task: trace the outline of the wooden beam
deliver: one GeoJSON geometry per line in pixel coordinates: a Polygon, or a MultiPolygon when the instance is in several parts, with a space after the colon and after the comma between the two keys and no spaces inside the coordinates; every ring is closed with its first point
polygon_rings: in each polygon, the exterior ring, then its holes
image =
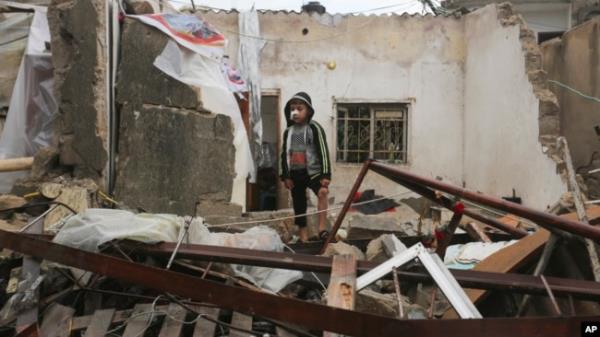
{"type": "MultiPolygon", "coordinates": [[[[355,304],[356,282],[356,257],[353,255],[334,255],[332,263],[332,270],[329,285],[327,291],[327,305],[348,310],[354,310],[355,304]]],[[[341,335],[329,332],[325,332],[323,336],[328,337],[341,336],[341,335]]]]}
{"type": "Polygon", "coordinates": [[[91,323],[86,330],[84,337],[104,337],[111,324],[115,313],[115,309],[114,309],[96,310],[92,316],[91,323]]]}
{"type": "Polygon", "coordinates": [[[8,172],[28,170],[32,168],[34,157],[21,157],[23,158],[0,159],[0,172],[8,172]]]}

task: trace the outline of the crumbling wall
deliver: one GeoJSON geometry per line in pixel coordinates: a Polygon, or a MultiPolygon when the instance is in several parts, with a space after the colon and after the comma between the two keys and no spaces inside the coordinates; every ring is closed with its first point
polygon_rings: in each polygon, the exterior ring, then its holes
{"type": "MultiPolygon", "coordinates": [[[[298,91],[305,91],[311,96],[316,112],[314,119],[322,125],[326,133],[332,162],[333,180],[330,190],[336,201],[345,200],[362,164],[336,162],[336,118],[335,103],[377,103],[404,102],[410,104],[408,119],[408,163],[399,167],[430,176],[438,176],[457,184],[461,184],[462,172],[462,157],[463,66],[465,49],[463,37],[463,22],[457,17],[405,15],[379,16],[314,14],[279,11],[259,12],[261,33],[266,43],[261,54],[261,87],[265,90],[274,89],[279,91],[281,106],[298,91]],[[336,67],[327,67],[332,61],[336,67]]],[[[227,52],[235,65],[238,52],[238,13],[206,11],[199,14],[228,38],[227,52]]],[[[405,190],[398,185],[390,183],[388,179],[372,173],[366,176],[363,186],[373,188],[381,195],[396,195],[405,190]]],[[[286,126],[282,117],[280,124],[280,135],[286,126]]]]}
{"type": "MultiPolygon", "coordinates": [[[[595,97],[600,97],[600,17],[595,18],[565,33],[562,38],[548,41],[542,44],[541,48],[543,55],[543,65],[548,74],[548,78],[560,82],[588,95],[595,97]]],[[[560,104],[560,112],[561,134],[565,136],[568,142],[575,169],[582,175],[588,188],[588,196],[593,199],[600,199],[600,173],[588,174],[590,170],[600,168],[600,118],[598,102],[586,98],[555,83],[551,83],[550,88],[556,95],[560,104]]]]}
{"type": "Polygon", "coordinates": [[[202,199],[228,202],[231,197],[234,175],[234,165],[233,126],[228,116],[212,114],[203,109],[197,90],[169,77],[153,66],[154,59],[161,53],[168,39],[162,32],[132,19],[126,19],[123,28],[117,90],[117,102],[120,108],[119,143],[115,192],[118,199],[133,207],[137,207],[153,212],[166,212],[180,214],[194,214],[196,202],[202,199]]]}
{"type": "Polygon", "coordinates": [[[560,129],[557,99],[547,88],[546,76],[542,69],[541,56],[533,32],[527,29],[521,17],[513,12],[509,4],[487,6],[466,16],[465,33],[467,52],[465,67],[465,146],[464,178],[466,186],[486,193],[503,196],[511,196],[513,188],[526,205],[542,209],[556,202],[568,187],[558,171],[561,156],[554,148],[560,129]]]}
{"type": "Polygon", "coordinates": [[[73,166],[75,177],[90,177],[102,186],[108,159],[107,103],[107,78],[106,2],[101,0],[53,0],[48,11],[48,18],[51,34],[51,45],[55,82],[55,96],[59,106],[59,123],[58,128],[60,159],[62,165],[73,166]]]}

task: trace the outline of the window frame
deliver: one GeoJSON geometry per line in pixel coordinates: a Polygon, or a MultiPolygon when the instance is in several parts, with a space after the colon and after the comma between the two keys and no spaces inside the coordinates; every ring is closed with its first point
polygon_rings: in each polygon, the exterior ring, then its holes
{"type": "Polygon", "coordinates": [[[413,119],[412,116],[412,109],[415,102],[415,98],[411,98],[400,100],[384,100],[362,99],[346,99],[333,97],[333,104],[332,116],[333,124],[333,138],[334,147],[333,147],[336,165],[342,167],[346,166],[353,167],[362,165],[362,163],[355,163],[337,160],[338,150],[338,109],[343,108],[348,105],[368,105],[371,120],[370,127],[369,158],[374,152],[374,141],[372,141],[375,125],[374,121],[375,117],[375,112],[379,108],[383,110],[393,108],[394,105],[399,106],[403,105],[406,106],[406,116],[404,116],[404,142],[405,160],[400,163],[390,163],[390,165],[399,166],[409,166],[411,162],[411,142],[410,142],[412,130],[411,124],[413,119]]]}

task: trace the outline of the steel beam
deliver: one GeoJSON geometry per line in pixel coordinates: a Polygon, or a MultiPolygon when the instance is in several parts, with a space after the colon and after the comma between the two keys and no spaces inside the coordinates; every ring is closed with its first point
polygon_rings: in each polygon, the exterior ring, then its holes
{"type": "MultiPolygon", "coordinates": [[[[237,248],[188,244],[182,244],[177,255],[186,259],[268,267],[295,270],[331,273],[332,257],[252,250],[237,248]]],[[[468,270],[451,270],[452,274],[463,287],[468,288],[495,290],[508,290],[517,293],[546,294],[546,290],[539,278],[530,275],[487,272],[468,270]]],[[[577,298],[591,300],[600,300],[600,284],[595,282],[551,277],[546,278],[553,292],[558,296],[566,296],[571,295],[577,298]]],[[[162,243],[151,245],[127,241],[122,241],[119,246],[133,253],[138,253],[168,258],[175,247],[175,243],[162,243]]],[[[431,278],[428,273],[417,271],[397,271],[403,280],[428,282],[431,278]]],[[[357,273],[361,274],[369,271],[378,265],[369,261],[357,261],[357,273]]]]}
{"type": "Polygon", "coordinates": [[[581,321],[599,321],[600,316],[559,318],[498,318],[463,320],[401,320],[336,308],[326,306],[230,286],[180,273],[143,265],[104,255],[85,251],[5,231],[0,231],[0,246],[18,252],[39,257],[65,265],[89,271],[163,292],[213,304],[228,309],[292,323],[311,329],[316,329],[357,336],[432,336],[459,337],[478,335],[489,337],[504,337],[509,330],[511,337],[528,337],[532,336],[559,337],[579,335],[581,321]]]}
{"type": "Polygon", "coordinates": [[[393,177],[441,191],[451,194],[463,199],[510,213],[530,220],[541,225],[545,225],[559,229],[588,238],[596,241],[600,241],[600,228],[592,226],[586,225],[578,221],[569,220],[546,212],[540,211],[515,203],[498,198],[478,193],[447,183],[417,175],[413,173],[374,161],[370,163],[369,168],[373,171],[387,177],[393,177]]]}

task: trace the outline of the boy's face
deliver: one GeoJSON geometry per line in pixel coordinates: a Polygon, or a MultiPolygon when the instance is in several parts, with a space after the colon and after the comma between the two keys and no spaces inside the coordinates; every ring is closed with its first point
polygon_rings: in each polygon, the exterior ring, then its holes
{"type": "Polygon", "coordinates": [[[299,124],[303,124],[306,122],[308,115],[308,107],[305,103],[300,100],[292,100],[290,103],[290,117],[294,122],[299,124]]]}

